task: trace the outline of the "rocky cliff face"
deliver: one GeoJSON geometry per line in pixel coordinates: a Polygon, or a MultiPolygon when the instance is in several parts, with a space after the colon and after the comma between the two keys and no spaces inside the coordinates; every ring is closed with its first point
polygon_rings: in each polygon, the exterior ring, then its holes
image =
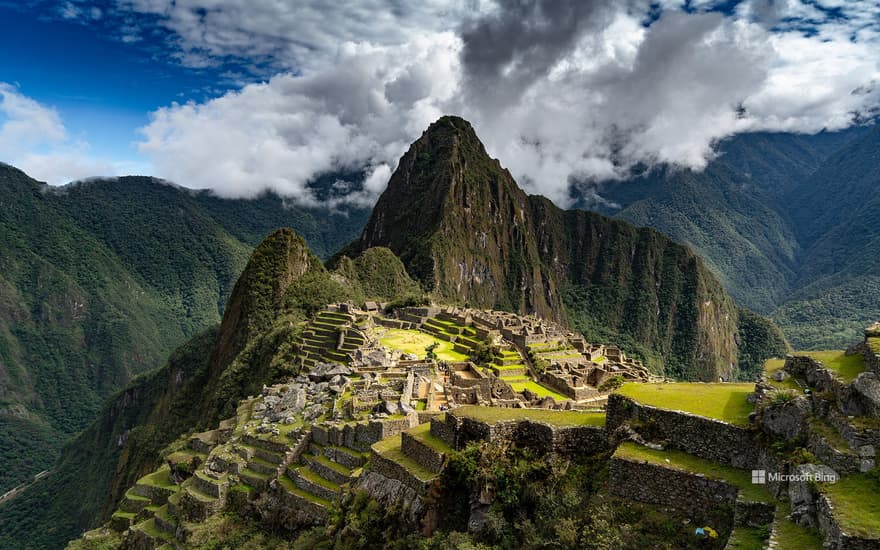
{"type": "Polygon", "coordinates": [[[489,157],[469,122],[456,117],[443,117],[429,128],[402,158],[361,236],[348,253],[384,245],[401,257],[409,273],[419,279],[437,301],[463,303],[476,307],[506,309],[555,319],[584,332],[588,338],[616,340],[642,356],[652,365],[678,377],[709,380],[736,375],[738,358],[738,312],[735,304],[695,254],[656,231],[584,211],[563,211],[543,197],[526,195],[497,160],[489,157]]]}

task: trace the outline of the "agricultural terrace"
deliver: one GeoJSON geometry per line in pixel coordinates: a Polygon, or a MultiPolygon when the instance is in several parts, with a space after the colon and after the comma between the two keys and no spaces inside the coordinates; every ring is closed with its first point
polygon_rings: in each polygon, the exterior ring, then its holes
{"type": "Polygon", "coordinates": [[[642,404],[664,409],[681,411],[742,426],[749,426],[749,415],[755,408],[747,400],[748,395],[754,391],[754,384],[750,383],[626,383],[615,392],[642,404]]]}
{"type": "Polygon", "coordinates": [[[426,347],[434,344],[438,344],[434,351],[438,360],[443,361],[459,362],[467,360],[467,356],[453,350],[453,343],[445,341],[424,332],[416,330],[394,329],[387,329],[379,338],[382,345],[391,350],[395,350],[416,355],[420,359],[426,359],[426,347]]]}
{"type": "Polygon", "coordinates": [[[541,422],[556,426],[605,426],[605,414],[600,412],[574,411],[565,411],[545,409],[521,409],[467,405],[454,409],[453,414],[457,416],[470,418],[491,424],[507,421],[530,420],[536,422],[541,422]]]}

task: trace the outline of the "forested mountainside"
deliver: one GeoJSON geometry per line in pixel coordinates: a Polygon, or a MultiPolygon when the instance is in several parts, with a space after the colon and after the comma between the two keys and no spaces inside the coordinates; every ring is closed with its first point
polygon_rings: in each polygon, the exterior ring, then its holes
{"type": "Polygon", "coordinates": [[[811,136],[788,134],[744,134],[731,139],[719,146],[719,156],[701,172],[664,167],[652,169],[626,182],[609,184],[599,190],[605,202],[596,206],[604,213],[655,228],[694,249],[718,277],[737,302],[762,314],[771,315],[797,349],[839,347],[856,338],[862,327],[880,314],[880,284],[878,278],[877,190],[880,184],[880,127],[870,126],[811,136]]]}
{"type": "Polygon", "coordinates": [[[218,199],[204,192],[195,193],[149,178],[132,177],[91,181],[54,189],[9,166],[0,165],[0,410],[0,447],[5,468],[0,473],[0,493],[51,466],[60,446],[94,420],[106,398],[129,382],[133,376],[159,367],[174,347],[219,321],[223,306],[254,245],[280,225],[290,225],[315,239],[315,249],[325,255],[358,233],[366,216],[355,209],[346,216],[286,207],[280,198],[268,195],[251,201],[218,199]]]}
{"type": "Polygon", "coordinates": [[[302,238],[287,228],[271,234],[254,252],[230,297],[220,326],[198,335],[175,352],[163,368],[142,376],[110,400],[95,423],[63,450],[63,457],[49,477],[0,509],[0,547],[29,548],[57,548],[111,512],[122,493],[139,477],[155,468],[162,449],[182,434],[215,426],[220,420],[234,414],[238,400],[260,392],[262,385],[297,373],[292,342],[302,327],[300,322],[328,303],[343,300],[415,300],[420,295],[418,285],[408,277],[401,262],[386,249],[373,249],[354,260],[343,258],[336,272],[327,271],[302,238]]]}

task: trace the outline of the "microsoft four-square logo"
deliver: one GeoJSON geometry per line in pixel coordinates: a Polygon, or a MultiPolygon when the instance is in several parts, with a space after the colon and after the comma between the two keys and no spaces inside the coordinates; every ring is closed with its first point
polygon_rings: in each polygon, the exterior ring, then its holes
{"type": "Polygon", "coordinates": [[[752,470],[752,484],[766,484],[766,470],[752,470]]]}

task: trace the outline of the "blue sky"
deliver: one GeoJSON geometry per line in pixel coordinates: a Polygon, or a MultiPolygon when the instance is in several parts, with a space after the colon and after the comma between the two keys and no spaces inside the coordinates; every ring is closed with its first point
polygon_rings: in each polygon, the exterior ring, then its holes
{"type": "Polygon", "coordinates": [[[85,177],[145,173],[193,188],[210,188],[222,196],[249,197],[269,188],[303,204],[319,204],[308,183],[325,172],[367,172],[364,188],[333,201],[369,204],[381,192],[400,155],[431,121],[449,112],[471,119],[491,153],[501,160],[527,190],[544,194],[564,207],[572,181],[619,178],[636,163],[669,163],[700,169],[712,158],[716,142],[739,132],[836,130],[874,119],[880,111],[880,1],[806,0],[623,0],[426,0],[416,3],[393,0],[352,0],[347,2],[250,0],[26,0],[15,2],[0,0],[0,158],[53,185],[85,177]]]}

